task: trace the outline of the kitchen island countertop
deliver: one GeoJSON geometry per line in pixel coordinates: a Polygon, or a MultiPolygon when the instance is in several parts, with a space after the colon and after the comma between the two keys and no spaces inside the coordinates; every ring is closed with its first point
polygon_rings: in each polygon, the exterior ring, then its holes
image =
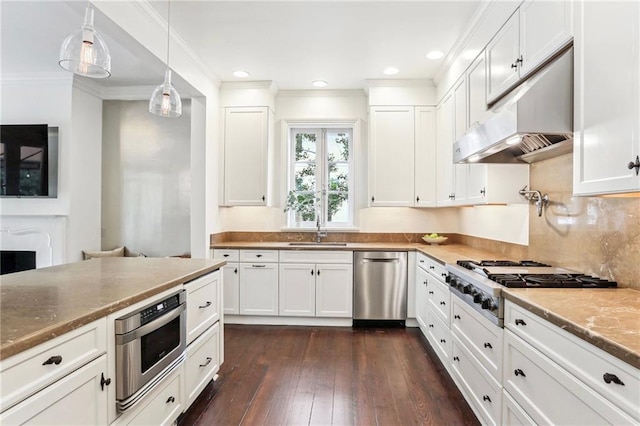
{"type": "Polygon", "coordinates": [[[4,359],[75,329],[138,302],[220,268],[226,261],[206,259],[111,257],[90,260],[4,275],[0,279],[0,359],[4,359]]]}

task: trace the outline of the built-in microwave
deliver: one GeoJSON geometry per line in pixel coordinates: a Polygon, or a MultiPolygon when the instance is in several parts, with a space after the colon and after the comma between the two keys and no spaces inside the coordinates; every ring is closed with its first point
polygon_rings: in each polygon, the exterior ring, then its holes
{"type": "Polygon", "coordinates": [[[154,385],[176,368],[183,361],[186,344],[186,293],[182,290],[172,295],[115,320],[116,366],[116,397],[118,409],[124,411],[130,408],[152,389],[154,385]]]}

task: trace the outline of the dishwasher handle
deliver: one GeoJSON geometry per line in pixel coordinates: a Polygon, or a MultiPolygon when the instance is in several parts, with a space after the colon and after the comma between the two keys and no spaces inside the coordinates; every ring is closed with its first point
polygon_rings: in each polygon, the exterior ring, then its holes
{"type": "Polygon", "coordinates": [[[360,260],[363,262],[361,263],[399,263],[401,259],[393,258],[395,259],[390,259],[370,258],[364,258],[360,260]]]}

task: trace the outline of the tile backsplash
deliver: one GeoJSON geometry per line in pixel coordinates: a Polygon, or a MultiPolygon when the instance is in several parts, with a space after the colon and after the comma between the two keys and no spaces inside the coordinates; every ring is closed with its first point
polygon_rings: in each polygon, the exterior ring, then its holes
{"type": "Polygon", "coordinates": [[[618,282],[618,287],[629,287],[640,289],[640,198],[576,197],[572,196],[572,155],[568,154],[531,165],[530,187],[550,196],[550,202],[544,210],[542,217],[538,217],[534,205],[531,206],[529,224],[529,257],[541,261],[587,273],[618,282]]]}

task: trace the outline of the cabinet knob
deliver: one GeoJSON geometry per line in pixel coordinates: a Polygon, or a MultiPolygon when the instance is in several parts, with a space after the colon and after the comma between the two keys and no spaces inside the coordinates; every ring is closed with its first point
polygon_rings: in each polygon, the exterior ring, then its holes
{"type": "Polygon", "coordinates": [[[444,343],[442,344],[446,343],[446,340],[445,339],[440,339],[440,343],[444,343]]]}
{"type": "Polygon", "coordinates": [[[225,258],[230,256],[228,255],[230,254],[224,254],[223,257],[225,257],[225,258]]]}
{"type": "Polygon", "coordinates": [[[318,271],[316,273],[318,277],[320,274],[320,270],[316,270],[318,271]]]}
{"type": "Polygon", "coordinates": [[[445,301],[441,301],[440,304],[440,305],[445,306],[446,304],[446,302],[445,301]]]}
{"type": "Polygon", "coordinates": [[[238,269],[236,268],[234,268],[234,273],[237,274],[238,273],[238,269]]]}
{"type": "Polygon", "coordinates": [[[527,325],[525,321],[521,319],[515,319],[515,324],[516,326],[520,325],[525,326],[527,325]]]}
{"type": "Polygon", "coordinates": [[[462,318],[460,316],[456,314],[455,316],[454,314],[454,319],[458,319],[458,320],[462,318]]]}
{"type": "Polygon", "coordinates": [[[62,362],[62,356],[56,355],[57,356],[52,356],[43,363],[42,365],[49,365],[53,364],[58,365],[62,362]]]}
{"type": "Polygon", "coordinates": [[[433,291],[429,291],[428,294],[434,294],[434,292],[433,291]]]}
{"type": "Polygon", "coordinates": [[[420,197],[418,195],[416,198],[416,202],[419,202],[420,201],[420,197]]]}
{"type": "Polygon", "coordinates": [[[485,342],[487,343],[484,343],[484,348],[487,348],[492,349],[492,345],[488,342],[485,342]]]}
{"type": "Polygon", "coordinates": [[[491,402],[491,400],[489,396],[488,395],[484,395],[483,397],[483,401],[491,402]]]}
{"type": "Polygon", "coordinates": [[[101,378],[100,382],[101,390],[104,390],[104,387],[109,385],[111,384],[111,380],[110,378],[106,378],[105,380],[104,373],[101,373],[101,378]]]}
{"type": "Polygon", "coordinates": [[[314,271],[313,268],[310,272],[311,275],[314,275],[314,271]]]}
{"type": "Polygon", "coordinates": [[[257,259],[258,258],[262,257],[262,254],[256,254],[257,259]]]}
{"type": "Polygon", "coordinates": [[[373,195],[371,198],[371,202],[374,202],[375,201],[375,197],[373,195]]]}
{"type": "Polygon", "coordinates": [[[635,163],[633,162],[629,162],[628,167],[629,171],[630,170],[635,168],[636,176],[638,176],[640,171],[640,156],[636,156],[635,163]]]}
{"type": "Polygon", "coordinates": [[[167,399],[166,403],[168,403],[166,404],[173,403],[175,402],[175,398],[172,396],[171,396],[167,399]]]}
{"type": "Polygon", "coordinates": [[[428,327],[430,328],[434,328],[434,325],[433,324],[429,324],[428,327]]]}
{"type": "Polygon", "coordinates": [[[454,356],[452,359],[455,361],[459,362],[460,360],[458,356],[454,356]]]}
{"type": "Polygon", "coordinates": [[[429,269],[432,270],[436,269],[435,268],[433,265],[429,265],[429,269]]]}
{"type": "Polygon", "coordinates": [[[264,194],[261,198],[263,202],[265,201],[265,197],[264,194]]]}
{"type": "Polygon", "coordinates": [[[605,373],[603,376],[603,380],[608,384],[612,383],[612,382],[619,385],[625,386],[624,384],[615,374],[605,373]]]}
{"type": "Polygon", "coordinates": [[[480,194],[484,196],[486,193],[486,188],[482,188],[480,191],[480,194]]]}
{"type": "Polygon", "coordinates": [[[515,369],[514,372],[515,376],[519,376],[526,377],[525,373],[520,369],[515,369]]]}

